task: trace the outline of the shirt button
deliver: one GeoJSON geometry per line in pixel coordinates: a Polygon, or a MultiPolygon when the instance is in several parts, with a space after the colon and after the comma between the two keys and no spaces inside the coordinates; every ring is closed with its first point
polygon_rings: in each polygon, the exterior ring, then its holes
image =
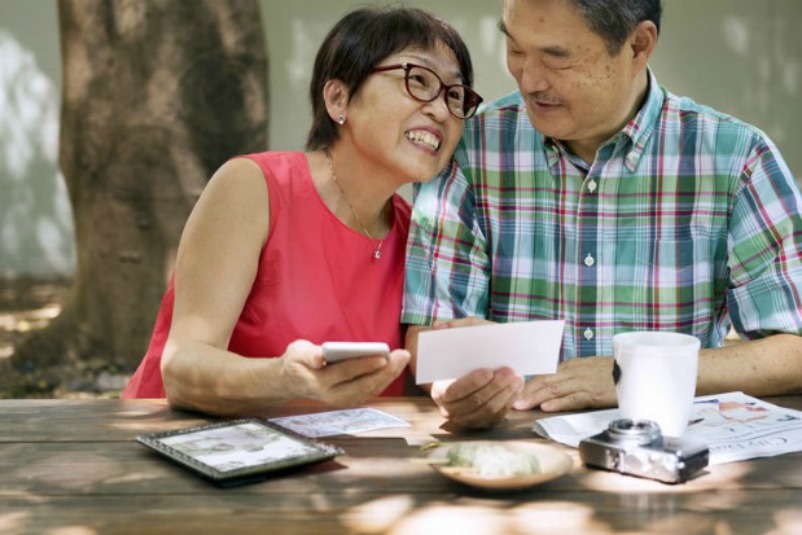
{"type": "Polygon", "coordinates": [[[592,179],[588,182],[587,187],[590,193],[592,193],[596,190],[597,186],[597,184],[595,180],[592,179]]]}
{"type": "Polygon", "coordinates": [[[592,329],[588,328],[583,332],[584,336],[588,341],[594,338],[594,332],[592,329]]]}
{"type": "Polygon", "coordinates": [[[595,260],[589,252],[584,260],[584,264],[588,267],[592,267],[595,263],[595,260]]]}

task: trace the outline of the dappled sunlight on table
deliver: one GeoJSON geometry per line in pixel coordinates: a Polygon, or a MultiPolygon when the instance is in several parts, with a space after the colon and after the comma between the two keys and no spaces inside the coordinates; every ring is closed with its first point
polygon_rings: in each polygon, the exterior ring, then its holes
{"type": "Polygon", "coordinates": [[[716,535],[729,535],[733,533],[737,533],[727,521],[722,519],[716,520],[709,518],[699,514],[679,513],[674,513],[666,515],[647,524],[644,532],[651,534],[660,534],[673,535],[677,534],[688,535],[692,535],[712,533],[716,535]]]}
{"type": "MultiPolygon", "coordinates": [[[[0,488],[0,500],[10,500],[15,499],[38,505],[44,503],[48,500],[48,497],[40,494],[24,491],[14,491],[4,490],[0,488]]],[[[0,526],[4,525],[0,521],[0,526]]]]}
{"type": "Polygon", "coordinates": [[[391,485],[404,485],[406,480],[410,478],[430,477],[439,481],[441,477],[426,463],[411,462],[405,459],[400,460],[395,457],[384,457],[358,458],[345,455],[337,458],[337,462],[348,470],[343,476],[349,479],[358,480],[364,479],[366,482],[379,480],[387,482],[391,485]]]}
{"type": "Polygon", "coordinates": [[[746,465],[735,463],[720,465],[702,471],[697,477],[686,483],[671,485],[648,479],[624,475],[619,473],[600,470],[594,470],[579,478],[579,483],[584,487],[590,490],[612,492],[624,494],[630,493],[634,494],[646,492],[656,494],[698,493],[705,490],[728,488],[739,488],[742,479],[751,471],[746,465]]]}
{"type": "Polygon", "coordinates": [[[511,524],[515,526],[514,533],[571,534],[611,533],[609,527],[599,520],[593,517],[593,508],[588,505],[568,502],[554,501],[546,501],[523,504],[513,508],[508,513],[511,524]]]}
{"type": "Polygon", "coordinates": [[[38,481],[65,489],[85,490],[100,484],[120,483],[128,481],[148,479],[153,476],[143,473],[131,480],[131,474],[123,464],[100,454],[82,453],[66,453],[43,457],[38,460],[33,460],[11,475],[17,478],[34,482],[38,481]]]}
{"type": "Polygon", "coordinates": [[[21,511],[19,512],[15,512],[3,514],[0,514],[0,533],[14,533],[21,532],[27,520],[33,513],[26,511],[21,511]]]}
{"type": "Polygon", "coordinates": [[[198,419],[195,423],[187,421],[169,421],[154,423],[154,421],[144,419],[141,421],[129,421],[116,423],[109,426],[110,428],[123,431],[129,431],[137,433],[148,433],[186,428],[207,423],[205,420],[198,419]]]}
{"type": "Polygon", "coordinates": [[[349,509],[341,521],[348,529],[358,533],[369,534],[386,533],[397,523],[407,516],[414,505],[414,499],[408,495],[394,495],[370,501],[349,509]]]}
{"type": "Polygon", "coordinates": [[[466,505],[454,506],[435,502],[410,514],[397,523],[388,531],[388,535],[413,535],[433,533],[460,535],[512,535],[516,532],[512,529],[505,512],[490,507],[475,505],[466,505]]]}
{"type": "Polygon", "coordinates": [[[66,526],[46,531],[46,535],[94,535],[100,532],[87,526],[66,526]]]}
{"type": "Polygon", "coordinates": [[[802,510],[796,509],[798,510],[782,510],[775,513],[774,517],[777,528],[765,534],[768,535],[799,535],[802,531],[802,510]]]}
{"type": "Polygon", "coordinates": [[[368,535],[378,534],[399,535],[434,533],[461,535],[511,535],[528,533],[545,534],[603,534],[614,533],[613,529],[595,517],[593,508],[588,505],[557,501],[536,502],[514,505],[504,500],[479,504],[435,502],[414,510],[414,499],[407,495],[396,495],[371,501],[349,509],[343,516],[342,523],[353,532],[368,535]]]}

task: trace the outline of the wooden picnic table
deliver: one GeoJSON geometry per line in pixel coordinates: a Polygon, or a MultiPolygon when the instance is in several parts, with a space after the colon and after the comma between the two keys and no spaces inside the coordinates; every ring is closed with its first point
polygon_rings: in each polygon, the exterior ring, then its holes
{"type": "MultiPolygon", "coordinates": [[[[671,485],[582,467],[575,449],[559,445],[575,460],[573,473],[520,492],[492,493],[471,488],[442,477],[428,465],[409,460],[426,456],[419,447],[426,442],[482,439],[548,442],[532,433],[533,420],[545,416],[538,411],[513,413],[505,423],[489,431],[462,431],[447,424],[429,399],[422,397],[377,399],[369,405],[405,420],[411,425],[324,439],[346,451],[334,460],[305,467],[250,485],[222,490],[134,441],[137,435],[186,427],[220,420],[199,414],[173,410],[162,400],[0,400],[0,534],[32,533],[71,534],[117,533],[152,534],[162,533],[437,534],[443,535],[551,533],[780,534],[802,533],[802,453],[717,465],[685,484],[671,485]]],[[[266,418],[327,410],[311,402],[299,402],[265,411],[266,418]]],[[[802,409],[802,395],[767,399],[784,407],[802,409]]]]}

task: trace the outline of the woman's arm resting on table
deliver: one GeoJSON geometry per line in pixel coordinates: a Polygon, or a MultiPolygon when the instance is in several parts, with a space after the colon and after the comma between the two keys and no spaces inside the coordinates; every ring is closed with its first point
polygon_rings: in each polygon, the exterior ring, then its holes
{"type": "Polygon", "coordinates": [[[324,367],[321,347],[302,341],[290,344],[281,358],[246,358],[227,351],[230,338],[256,277],[260,256],[269,232],[269,193],[261,171],[251,160],[239,159],[226,163],[212,178],[188,220],[179,248],[175,276],[175,305],[172,324],[162,359],[162,373],[167,397],[171,405],[216,414],[237,414],[297,398],[316,399],[335,406],[350,406],[358,404],[380,392],[402,371],[408,360],[407,351],[394,351],[389,358],[370,357],[324,367]]]}

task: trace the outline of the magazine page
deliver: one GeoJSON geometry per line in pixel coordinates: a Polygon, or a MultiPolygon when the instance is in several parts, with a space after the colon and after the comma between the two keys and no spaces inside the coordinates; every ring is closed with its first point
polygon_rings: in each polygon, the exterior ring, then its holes
{"type": "MultiPolygon", "coordinates": [[[[705,441],[710,449],[710,465],[761,457],[773,456],[802,450],[802,412],[777,406],[739,392],[732,392],[723,394],[695,398],[692,416],[684,436],[697,438],[705,441]]],[[[534,431],[544,437],[577,448],[580,441],[607,428],[609,422],[619,417],[618,408],[563,416],[558,416],[540,419],[534,422],[534,431]]]]}

